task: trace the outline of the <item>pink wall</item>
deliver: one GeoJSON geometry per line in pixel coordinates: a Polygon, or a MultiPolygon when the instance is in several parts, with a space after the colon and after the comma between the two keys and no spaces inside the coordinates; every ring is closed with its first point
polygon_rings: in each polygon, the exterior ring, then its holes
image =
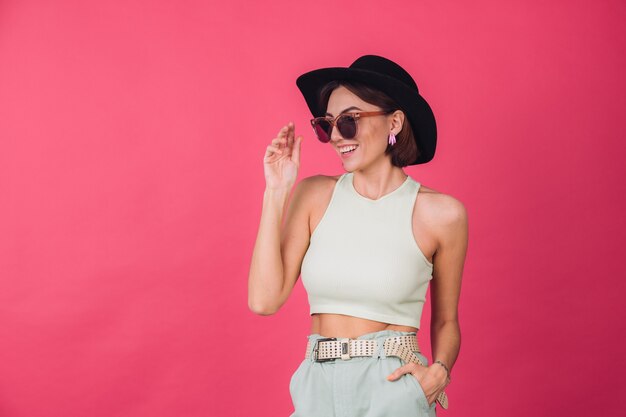
{"type": "MultiPolygon", "coordinates": [[[[328,147],[316,142],[307,125],[310,116],[294,82],[300,73],[320,66],[346,66],[363,53],[386,55],[410,70],[435,111],[440,132],[437,154],[431,163],[405,170],[421,183],[462,200],[470,215],[470,240],[460,307],[462,346],[449,388],[450,409],[440,416],[494,416],[617,415],[623,411],[624,329],[623,313],[625,216],[625,96],[626,7],[622,1],[559,1],[385,2],[244,2],[111,1],[107,2],[2,0],[0,12],[0,417],[80,416],[287,416],[292,410],[288,389],[289,378],[302,358],[309,329],[308,304],[300,281],[286,306],[276,316],[256,316],[247,309],[247,273],[259,219],[264,183],[262,161],[265,148],[281,125],[292,119],[303,134],[301,176],[342,173],[340,162],[328,147]]],[[[430,358],[428,303],[418,339],[430,358]]]]}

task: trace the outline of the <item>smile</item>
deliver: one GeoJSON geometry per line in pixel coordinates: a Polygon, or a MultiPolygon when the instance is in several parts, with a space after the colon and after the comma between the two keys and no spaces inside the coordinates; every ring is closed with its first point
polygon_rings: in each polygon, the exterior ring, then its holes
{"type": "Polygon", "coordinates": [[[340,152],[343,156],[343,154],[347,154],[352,152],[359,146],[357,145],[351,145],[347,146],[344,146],[340,148],[340,152]]]}

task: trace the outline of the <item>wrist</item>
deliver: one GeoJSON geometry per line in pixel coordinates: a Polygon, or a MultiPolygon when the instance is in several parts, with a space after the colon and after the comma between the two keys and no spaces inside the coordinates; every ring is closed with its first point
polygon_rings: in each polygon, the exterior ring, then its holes
{"type": "Polygon", "coordinates": [[[450,378],[450,371],[448,367],[440,360],[437,360],[432,363],[435,364],[436,364],[442,367],[446,372],[448,381],[450,378]]]}
{"type": "Polygon", "coordinates": [[[270,196],[289,196],[291,191],[292,186],[286,186],[282,187],[275,187],[277,188],[267,187],[265,189],[264,194],[270,196]]]}

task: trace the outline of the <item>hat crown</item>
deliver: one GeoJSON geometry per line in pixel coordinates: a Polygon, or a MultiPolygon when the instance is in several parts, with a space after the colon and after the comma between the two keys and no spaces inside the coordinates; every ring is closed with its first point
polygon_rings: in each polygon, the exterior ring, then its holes
{"type": "Polygon", "coordinates": [[[389,77],[401,82],[419,92],[418,88],[415,82],[408,72],[394,62],[386,58],[375,55],[367,55],[360,57],[351,64],[350,68],[358,69],[375,72],[387,77],[389,77]]]}

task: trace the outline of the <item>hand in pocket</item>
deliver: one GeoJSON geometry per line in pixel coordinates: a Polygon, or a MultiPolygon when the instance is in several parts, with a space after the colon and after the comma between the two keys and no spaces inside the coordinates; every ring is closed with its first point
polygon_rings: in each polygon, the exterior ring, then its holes
{"type": "Polygon", "coordinates": [[[407,373],[407,377],[413,378],[413,382],[420,393],[424,398],[429,407],[435,401],[440,392],[442,392],[447,384],[447,376],[445,370],[442,376],[439,366],[433,368],[425,366],[412,362],[408,362],[395,370],[386,378],[392,382],[407,373]]]}

